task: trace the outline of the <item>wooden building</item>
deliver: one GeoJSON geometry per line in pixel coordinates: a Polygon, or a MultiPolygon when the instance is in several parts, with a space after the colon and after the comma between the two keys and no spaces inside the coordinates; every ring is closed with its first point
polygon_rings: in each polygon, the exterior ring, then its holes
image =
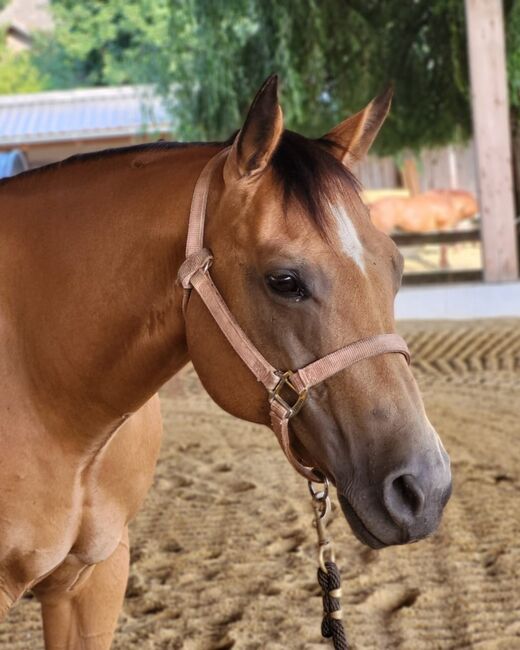
{"type": "Polygon", "coordinates": [[[53,30],[53,21],[49,6],[49,0],[10,0],[0,13],[0,29],[5,30],[7,46],[16,53],[30,48],[32,44],[33,33],[39,31],[47,32],[53,30]]]}
{"type": "Polygon", "coordinates": [[[171,137],[172,121],[161,100],[149,86],[124,86],[47,92],[7,96],[0,96],[0,152],[15,149],[21,150],[26,157],[30,168],[36,167],[63,159],[74,154],[171,137]]]}

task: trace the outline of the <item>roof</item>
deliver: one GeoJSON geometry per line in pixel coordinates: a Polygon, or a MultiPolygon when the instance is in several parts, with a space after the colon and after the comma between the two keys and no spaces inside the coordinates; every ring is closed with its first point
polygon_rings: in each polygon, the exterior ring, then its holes
{"type": "Polygon", "coordinates": [[[6,152],[0,152],[0,179],[6,177],[13,176],[28,169],[28,163],[23,153],[19,149],[6,152]]]}
{"type": "Polygon", "coordinates": [[[0,95],[0,146],[4,147],[43,142],[56,142],[72,140],[83,140],[136,135],[147,133],[171,133],[172,121],[161,100],[153,91],[150,86],[121,86],[13,95],[0,95]]]}
{"type": "Polygon", "coordinates": [[[9,28],[14,28],[15,30],[27,35],[35,31],[50,31],[54,27],[49,4],[49,0],[11,0],[7,5],[0,13],[0,25],[9,28]]]}

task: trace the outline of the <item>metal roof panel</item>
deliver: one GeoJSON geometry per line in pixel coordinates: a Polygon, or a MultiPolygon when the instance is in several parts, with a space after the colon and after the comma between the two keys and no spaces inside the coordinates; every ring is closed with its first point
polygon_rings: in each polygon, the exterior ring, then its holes
{"type": "Polygon", "coordinates": [[[96,88],[5,96],[0,96],[0,145],[6,146],[48,141],[62,141],[70,139],[85,139],[118,135],[137,135],[149,132],[165,133],[172,130],[172,121],[160,98],[155,94],[151,86],[123,86],[121,87],[96,88]]]}

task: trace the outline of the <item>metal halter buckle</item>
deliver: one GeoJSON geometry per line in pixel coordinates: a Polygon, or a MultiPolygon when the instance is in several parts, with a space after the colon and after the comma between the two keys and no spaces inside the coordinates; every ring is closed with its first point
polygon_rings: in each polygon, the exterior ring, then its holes
{"type": "Polygon", "coordinates": [[[287,412],[287,418],[289,419],[298,413],[303,405],[306,399],[308,391],[305,389],[300,392],[290,380],[294,373],[290,370],[284,371],[286,372],[279,371],[280,380],[275,387],[270,393],[270,402],[277,401],[287,412]],[[293,404],[289,404],[281,395],[282,390],[287,387],[295,393],[297,397],[296,400],[293,404]]]}

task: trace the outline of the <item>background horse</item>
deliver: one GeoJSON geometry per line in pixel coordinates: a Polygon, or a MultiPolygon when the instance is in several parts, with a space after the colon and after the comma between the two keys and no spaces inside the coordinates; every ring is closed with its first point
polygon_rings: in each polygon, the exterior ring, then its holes
{"type": "Polygon", "coordinates": [[[387,235],[398,229],[408,232],[430,232],[440,230],[453,230],[459,222],[474,217],[478,211],[478,204],[472,193],[462,190],[431,190],[409,197],[385,197],[373,202],[369,207],[371,219],[376,227],[387,235]]]}
{"type": "MultiPolygon", "coordinates": [[[[29,587],[41,600],[46,648],[109,649],[125,589],[128,566],[128,525],[149,489],[159,448],[161,428],[157,389],[191,359],[208,393],[228,412],[250,421],[268,424],[267,395],[227,342],[197,295],[192,295],[183,314],[183,290],[175,281],[183,259],[192,193],[200,170],[224,145],[157,144],[82,156],[10,179],[0,184],[0,297],[1,461],[0,619],[29,587]]],[[[368,150],[389,109],[390,97],[386,93],[316,142],[284,130],[275,76],[262,86],[230,151],[215,171],[208,202],[207,245],[215,255],[211,274],[235,317],[254,343],[276,367],[298,368],[355,340],[394,330],[393,301],[400,282],[402,259],[391,240],[373,227],[347,167],[368,150]]],[[[451,488],[449,460],[426,415],[412,374],[402,355],[387,354],[362,361],[312,390],[304,408],[294,421],[292,444],[300,458],[321,469],[336,486],[342,507],[357,537],[375,548],[417,540],[435,531],[451,488]]]]}
{"type": "MultiPolygon", "coordinates": [[[[432,190],[408,197],[386,197],[378,200],[369,205],[371,219],[376,227],[387,234],[400,230],[407,232],[422,233],[455,229],[460,222],[473,218],[478,213],[478,204],[473,194],[464,190],[446,189],[444,190],[432,190]]],[[[440,269],[448,268],[448,250],[445,244],[440,245],[440,269]]]]}

